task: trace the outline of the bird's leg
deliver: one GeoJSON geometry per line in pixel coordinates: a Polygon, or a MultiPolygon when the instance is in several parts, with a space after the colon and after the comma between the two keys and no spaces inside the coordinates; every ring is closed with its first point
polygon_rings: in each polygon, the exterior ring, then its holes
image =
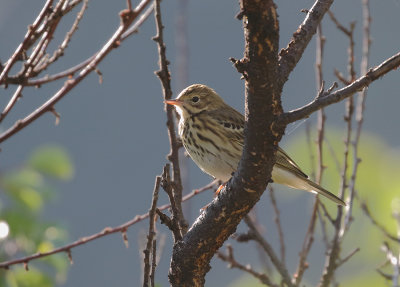
{"type": "MultiPolygon", "coordinates": [[[[221,185],[219,187],[215,192],[213,198],[214,196],[214,198],[218,196],[219,192],[224,188],[227,182],[226,182],[221,185]]],[[[206,205],[200,209],[200,212],[204,211],[209,205],[210,203],[206,205]]]]}
{"type": "Polygon", "coordinates": [[[214,194],[214,197],[218,196],[219,192],[224,188],[227,182],[225,182],[225,183],[219,186],[219,187],[214,194]]]}

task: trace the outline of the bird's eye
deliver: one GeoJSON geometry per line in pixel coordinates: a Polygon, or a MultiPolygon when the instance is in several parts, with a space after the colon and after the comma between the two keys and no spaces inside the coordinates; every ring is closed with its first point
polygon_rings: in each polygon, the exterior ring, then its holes
{"type": "Polygon", "coordinates": [[[192,96],[192,101],[193,103],[197,103],[199,101],[199,97],[195,96],[193,98],[192,96]]]}

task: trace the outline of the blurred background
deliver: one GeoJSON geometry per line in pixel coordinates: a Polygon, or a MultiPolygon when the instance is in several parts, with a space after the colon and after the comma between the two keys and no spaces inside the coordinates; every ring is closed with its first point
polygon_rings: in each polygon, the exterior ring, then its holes
{"type": "MultiPolygon", "coordinates": [[[[99,76],[94,72],[57,104],[56,109],[61,116],[60,123],[56,127],[54,115],[47,114],[2,144],[0,156],[0,225],[7,216],[10,230],[9,238],[19,235],[20,241],[28,251],[47,250],[100,231],[105,227],[118,225],[149,210],[155,176],[161,173],[169,148],[165,124],[166,120],[159,79],[153,74],[158,68],[157,45],[151,38],[156,34],[152,15],[142,26],[138,34],[132,36],[110,54],[98,67],[103,75],[103,84],[99,83],[99,76]]],[[[175,96],[188,84],[203,83],[213,88],[231,105],[243,113],[244,107],[244,84],[228,57],[242,58],[244,45],[242,23],[234,17],[239,11],[238,1],[162,1],[162,16],[165,27],[164,34],[175,96]]],[[[360,151],[362,159],[357,184],[358,195],[367,201],[373,214],[394,234],[397,229],[391,213],[399,207],[400,181],[400,153],[398,71],[393,71],[369,87],[360,151]]],[[[130,245],[127,249],[120,234],[108,236],[72,250],[73,265],[69,266],[66,254],[28,264],[32,272],[26,273],[23,268],[13,267],[16,276],[1,272],[5,286],[140,286],[142,276],[142,245],[147,227],[147,220],[131,227],[127,233],[130,245]],[[43,279],[42,272],[50,276],[43,279]]],[[[346,237],[342,252],[344,256],[360,246],[361,251],[338,271],[337,279],[345,286],[381,286],[387,284],[374,270],[386,259],[380,248],[384,238],[361,212],[357,201],[355,207],[355,222],[346,237]]],[[[126,7],[126,0],[112,1],[90,1],[89,6],[64,56],[48,70],[49,74],[65,70],[92,55],[105,43],[119,24],[118,12],[126,7]]],[[[314,200],[310,194],[276,186],[276,194],[285,236],[287,263],[290,273],[295,271],[314,200]]],[[[371,36],[370,65],[375,66],[399,51],[400,41],[398,35],[400,4],[399,0],[371,1],[371,36]]],[[[45,1],[1,0],[0,5],[0,59],[3,64],[22,40],[28,25],[32,23],[45,1]]],[[[297,108],[311,101],[316,96],[315,77],[315,40],[314,38],[284,88],[282,99],[285,110],[297,108]]],[[[327,118],[326,138],[334,153],[326,149],[326,171],[322,184],[334,193],[338,190],[340,177],[333,154],[342,160],[345,129],[343,102],[326,108],[327,118]]],[[[326,15],[322,28],[326,39],[323,68],[327,87],[337,80],[333,72],[334,68],[346,74],[348,40],[326,15]]],[[[281,144],[306,172],[311,172],[310,154],[305,133],[306,126],[316,127],[316,114],[305,122],[289,126],[281,144]]],[[[38,107],[62,85],[62,80],[39,88],[27,89],[15,108],[0,126],[1,132],[38,107]]],[[[281,48],[286,46],[292,34],[305,17],[301,10],[311,8],[313,0],[277,1],[281,34],[281,48]]],[[[359,72],[362,46],[362,18],[361,1],[336,1],[331,9],[345,27],[355,20],[355,67],[359,72]]],[[[211,270],[206,276],[206,286],[251,286],[252,280],[240,271],[227,269],[227,264],[214,257],[211,270]]],[[[306,271],[304,285],[317,285],[324,265],[324,246],[320,239],[321,228],[317,228],[317,236],[309,258],[310,268],[306,271]]],[[[274,216],[267,194],[257,204],[256,213],[264,228],[264,235],[278,249],[278,239],[273,220],[274,216]]],[[[172,243],[170,233],[165,226],[158,225],[158,232],[166,237],[156,275],[158,286],[168,286],[168,272],[172,243]]],[[[211,179],[194,165],[190,159],[183,159],[185,193],[208,184],[211,179]]],[[[249,263],[260,271],[263,267],[255,244],[234,244],[236,258],[243,264],[249,263]]],[[[190,224],[199,215],[199,209],[212,200],[212,192],[205,192],[183,205],[190,224]]],[[[0,242],[0,258],[15,258],[22,254],[14,252],[15,246],[3,238],[0,242]]],[[[64,21],[54,37],[61,40],[74,19],[73,12],[64,21]]],[[[0,104],[4,107],[13,91],[13,86],[0,91],[0,104]]],[[[167,196],[161,192],[159,203],[167,203],[167,196]]],[[[238,231],[246,231],[245,226],[240,225],[238,231]]],[[[51,47],[59,45],[57,39],[51,47]]]]}

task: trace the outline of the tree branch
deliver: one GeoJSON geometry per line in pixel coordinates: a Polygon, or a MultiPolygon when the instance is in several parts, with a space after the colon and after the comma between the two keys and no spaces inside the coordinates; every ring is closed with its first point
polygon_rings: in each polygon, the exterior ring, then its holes
{"type": "Polygon", "coordinates": [[[50,8],[53,2],[53,0],[47,0],[38,16],[34,22],[33,24],[28,27],[28,31],[25,36],[23,42],[18,46],[16,50],[13,54],[11,58],[7,61],[7,63],[1,72],[0,77],[0,84],[3,83],[4,79],[6,78],[8,73],[16,61],[20,58],[22,54],[27,48],[28,47],[32,37],[37,30],[39,26],[48,14],[52,12],[50,8]]]}
{"type": "MultiPolygon", "coordinates": [[[[178,222],[178,227],[180,230],[181,235],[183,235],[187,232],[188,224],[185,219],[183,214],[181,200],[182,202],[182,190],[183,190],[179,164],[179,151],[180,145],[178,142],[175,131],[174,120],[174,107],[170,105],[166,105],[167,121],[167,127],[170,144],[170,152],[167,159],[172,163],[173,178],[172,179],[173,185],[171,186],[174,204],[173,215],[173,220],[178,222]]],[[[162,87],[164,100],[172,99],[172,93],[170,79],[170,73],[168,68],[169,62],[166,57],[166,47],[163,38],[163,27],[161,15],[160,2],[162,0],[156,0],[154,8],[155,10],[155,18],[157,30],[157,35],[152,39],[158,44],[159,64],[159,70],[154,73],[159,77],[162,87]]],[[[173,237],[177,240],[180,236],[173,237]]]]}
{"type": "Polygon", "coordinates": [[[169,277],[172,286],[203,286],[205,282],[205,275],[210,269],[209,262],[215,253],[235,230],[240,221],[251,209],[259,199],[266,187],[271,175],[272,168],[275,162],[275,152],[283,130],[272,131],[273,122],[276,115],[282,112],[280,97],[280,93],[276,83],[277,73],[277,54],[279,43],[279,26],[275,4],[272,0],[267,1],[243,0],[240,2],[245,34],[245,53],[244,58],[246,59],[245,72],[248,76],[246,83],[246,113],[245,142],[242,158],[239,164],[238,170],[224,188],[197,219],[182,240],[174,245],[169,277]]]}
{"type": "Polygon", "coordinates": [[[370,83],[378,79],[393,70],[399,67],[400,63],[400,52],[399,52],[381,63],[380,65],[370,70],[363,76],[359,78],[352,83],[334,92],[326,93],[321,96],[316,98],[308,104],[295,110],[283,113],[278,117],[277,124],[280,126],[285,126],[288,124],[307,117],[316,111],[322,108],[338,102],[369,86],[370,83]]]}
{"type": "Polygon", "coordinates": [[[0,135],[0,143],[4,141],[27,126],[47,112],[51,111],[56,103],[61,99],[71,90],[81,82],[88,74],[94,70],[97,66],[117,45],[122,35],[129,27],[132,23],[141,13],[150,1],[151,0],[142,0],[135,10],[124,10],[120,12],[121,24],[108,41],[96,55],[85,67],[79,74],[77,77],[67,80],[63,86],[48,100],[41,106],[23,119],[19,120],[11,127],[0,135]]]}
{"type": "Polygon", "coordinates": [[[259,232],[253,222],[248,215],[244,219],[245,222],[248,226],[250,230],[250,234],[252,234],[255,241],[259,243],[260,245],[268,255],[276,269],[282,277],[283,283],[284,281],[286,285],[290,287],[296,285],[292,284],[290,275],[285,265],[279,259],[271,245],[267,242],[259,232]]]}
{"type": "Polygon", "coordinates": [[[274,287],[278,287],[278,285],[274,284],[269,277],[265,274],[257,272],[248,264],[246,266],[238,262],[235,258],[233,254],[233,249],[231,245],[227,245],[227,253],[226,255],[221,252],[217,253],[218,258],[228,263],[229,263],[229,268],[236,268],[250,274],[256,278],[260,280],[260,282],[268,286],[274,287]]]}
{"type": "Polygon", "coordinates": [[[294,34],[291,40],[285,49],[282,49],[279,54],[280,57],[279,62],[279,81],[282,86],[288,79],[290,73],[295,67],[302,56],[312,37],[316,32],[317,28],[326,12],[328,11],[330,7],[334,0],[317,0],[314,4],[311,9],[307,11],[307,15],[303,22],[294,34]]]}
{"type": "MultiPolygon", "coordinates": [[[[66,245],[52,250],[48,252],[36,253],[32,255],[17,259],[6,261],[0,263],[0,268],[7,269],[13,265],[25,263],[29,262],[29,261],[49,256],[57,253],[66,252],[69,256],[71,249],[72,249],[78,246],[83,245],[89,242],[114,233],[124,232],[131,226],[149,217],[149,212],[141,215],[137,215],[132,219],[116,227],[105,227],[101,232],[87,236],[81,238],[71,243],[66,245]]],[[[197,189],[186,195],[182,199],[182,203],[201,193],[212,188],[214,186],[213,182],[201,188],[197,189]]],[[[165,204],[159,207],[155,210],[165,210],[171,207],[171,204],[165,204]]],[[[72,263],[72,256],[70,260],[72,263]]]]}
{"type": "Polygon", "coordinates": [[[149,211],[149,229],[147,237],[147,242],[145,250],[143,250],[144,255],[144,259],[143,286],[146,287],[151,286],[155,286],[148,283],[151,281],[151,266],[155,265],[150,263],[150,258],[156,255],[152,253],[156,250],[155,242],[156,243],[154,238],[156,234],[155,229],[156,217],[156,213],[158,198],[160,184],[161,180],[160,176],[156,176],[155,186],[153,192],[153,196],[152,203],[151,207],[149,211]]]}

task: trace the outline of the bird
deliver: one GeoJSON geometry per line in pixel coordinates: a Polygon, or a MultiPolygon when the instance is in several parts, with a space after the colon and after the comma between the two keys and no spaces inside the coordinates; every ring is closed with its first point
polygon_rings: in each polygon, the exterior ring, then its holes
{"type": "MultiPolygon", "coordinates": [[[[244,143],[244,133],[245,119],[242,114],[224,102],[224,101],[213,89],[203,84],[193,84],[183,90],[176,99],[169,99],[164,101],[166,104],[174,106],[179,115],[178,132],[184,147],[192,159],[202,171],[223,182],[227,182],[232,176],[237,169],[242,154],[244,143]]],[[[278,147],[276,155],[276,162],[273,168],[271,178],[274,183],[282,184],[292,188],[320,194],[339,205],[346,206],[345,202],[327,190],[311,180],[300,168],[295,162],[282,148],[278,147]]]]}

